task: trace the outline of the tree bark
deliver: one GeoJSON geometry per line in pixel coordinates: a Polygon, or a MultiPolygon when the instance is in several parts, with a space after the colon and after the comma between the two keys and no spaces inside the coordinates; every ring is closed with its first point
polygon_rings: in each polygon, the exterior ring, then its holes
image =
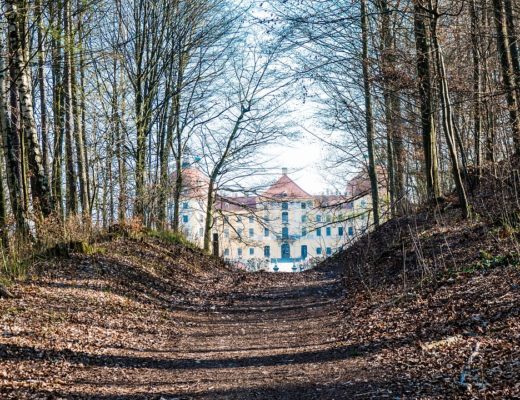
{"type": "Polygon", "coordinates": [[[53,29],[60,34],[53,35],[51,41],[52,73],[53,95],[52,101],[53,115],[53,143],[52,178],[52,199],[54,210],[63,218],[64,212],[62,184],[63,174],[63,157],[64,135],[64,97],[62,69],[63,58],[62,55],[62,31],[61,12],[62,2],[59,0],[55,3],[51,3],[51,12],[53,29]]]}
{"type": "Polygon", "coordinates": [[[42,142],[42,159],[44,171],[48,181],[50,177],[49,161],[48,148],[49,150],[48,131],[48,127],[47,106],[45,86],[45,77],[44,73],[45,55],[44,37],[43,28],[43,9],[42,0],[36,0],[36,6],[37,18],[36,22],[38,32],[37,36],[38,46],[38,83],[40,102],[40,130],[42,142]]]}
{"type": "Polygon", "coordinates": [[[450,97],[445,65],[441,47],[437,35],[437,16],[436,11],[433,11],[432,28],[431,36],[435,52],[436,62],[437,66],[440,91],[440,96],[442,111],[442,122],[451,161],[453,177],[458,195],[459,201],[464,217],[469,219],[471,212],[464,185],[460,168],[459,160],[456,148],[457,142],[457,132],[455,131],[454,120],[451,101],[450,97]]]}
{"type": "MultiPolygon", "coordinates": [[[[83,92],[84,88],[78,84],[77,73],[76,69],[73,64],[71,64],[72,94],[73,92],[72,102],[75,125],[74,133],[76,148],[77,167],[79,181],[80,201],[82,209],[82,215],[87,218],[90,214],[90,209],[88,189],[88,179],[86,165],[86,149],[84,141],[84,136],[82,118],[83,111],[81,107],[82,103],[79,99],[83,98],[83,92]]],[[[78,44],[80,53],[82,52],[82,38],[81,29],[82,31],[81,20],[82,16],[80,12],[78,27],[79,40],[78,44]]],[[[83,68],[83,65],[79,64],[80,72],[83,68]]],[[[74,35],[72,35],[72,41],[74,44],[74,35]]],[[[70,53],[75,54],[75,53],[72,49],[70,53]]]]}
{"type": "Polygon", "coordinates": [[[480,177],[482,161],[482,149],[481,151],[482,129],[483,124],[482,119],[483,111],[481,101],[482,84],[481,71],[481,50],[479,20],[477,6],[475,0],[472,0],[470,6],[470,12],[472,40],[473,81],[473,103],[474,149],[475,165],[477,172],[477,176],[480,177]]]}
{"type": "Polygon", "coordinates": [[[362,42],[363,81],[364,85],[365,111],[366,130],[368,159],[368,173],[370,180],[371,186],[372,208],[375,227],[379,225],[379,196],[377,172],[375,162],[374,139],[374,127],[372,107],[371,87],[369,65],[368,41],[369,35],[368,31],[369,27],[368,13],[366,0],[361,0],[361,20],[362,42]]]}
{"type": "Polygon", "coordinates": [[[419,0],[414,0],[414,27],[417,57],[417,71],[419,83],[419,96],[421,115],[421,121],[424,155],[425,159],[424,163],[426,179],[427,193],[428,200],[434,200],[439,197],[440,193],[438,170],[437,145],[437,137],[432,105],[433,99],[433,95],[431,79],[430,54],[429,40],[423,13],[422,5],[419,0]]]}
{"type": "MultiPolygon", "coordinates": [[[[28,233],[28,227],[21,197],[21,178],[19,152],[16,148],[19,144],[19,136],[17,131],[10,118],[7,96],[11,92],[6,83],[6,69],[4,65],[3,58],[0,56],[0,134],[2,138],[6,165],[6,174],[10,198],[11,209],[15,217],[17,232],[21,235],[28,233]]],[[[2,42],[0,38],[0,54],[3,52],[2,42]]]]}
{"type": "Polygon", "coordinates": [[[510,40],[508,32],[503,0],[493,0],[495,19],[497,34],[497,46],[500,58],[500,62],[502,71],[502,78],[508,106],[509,110],[509,120],[511,127],[513,140],[516,154],[520,154],[520,122],[518,112],[518,102],[514,85],[514,76],[512,56],[510,50],[510,40]]]}
{"type": "Polygon", "coordinates": [[[71,0],[64,0],[64,25],[65,43],[64,54],[63,83],[65,94],[65,148],[66,170],[66,215],[72,215],[77,213],[77,179],[74,164],[74,153],[73,149],[74,137],[74,113],[73,90],[73,80],[72,55],[74,43],[72,29],[72,23],[71,0]]]}
{"type": "MultiPolygon", "coordinates": [[[[0,150],[0,248],[2,252],[9,247],[9,236],[8,229],[9,231],[7,216],[7,210],[6,197],[4,191],[4,176],[3,165],[4,165],[2,152],[0,150]]],[[[0,134],[0,147],[4,147],[3,139],[3,135],[0,134]]],[[[2,122],[0,122],[0,129],[2,129],[2,122]]],[[[0,116],[0,120],[4,117],[0,116]]]]}
{"type": "Polygon", "coordinates": [[[10,46],[14,51],[12,63],[14,67],[14,72],[16,79],[16,85],[18,90],[21,114],[23,127],[28,145],[28,153],[29,167],[32,177],[33,186],[32,191],[35,209],[41,211],[44,216],[48,216],[51,212],[48,183],[44,172],[37,131],[33,113],[32,96],[30,89],[29,77],[27,65],[24,62],[24,54],[19,36],[19,17],[17,7],[14,0],[10,0],[6,2],[6,15],[8,22],[8,30],[10,46]]]}
{"type": "Polygon", "coordinates": [[[381,15],[382,68],[384,84],[383,91],[385,110],[385,121],[387,132],[387,142],[388,172],[392,211],[394,215],[401,215],[406,213],[407,207],[407,202],[405,184],[405,176],[406,154],[403,146],[401,114],[401,102],[398,94],[399,90],[397,82],[395,38],[392,29],[392,14],[388,4],[388,0],[379,0],[378,3],[381,15]]]}

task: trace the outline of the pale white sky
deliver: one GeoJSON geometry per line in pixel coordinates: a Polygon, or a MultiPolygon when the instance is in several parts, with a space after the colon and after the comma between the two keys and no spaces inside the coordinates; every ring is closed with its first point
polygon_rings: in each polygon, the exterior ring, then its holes
{"type": "Polygon", "coordinates": [[[288,168],[289,176],[296,182],[306,191],[311,194],[319,194],[325,191],[328,186],[323,177],[324,172],[322,166],[326,151],[320,143],[308,133],[303,133],[301,137],[291,142],[290,147],[285,144],[283,145],[273,146],[269,149],[269,153],[276,157],[272,163],[280,167],[279,175],[281,172],[281,168],[284,167],[288,168]]]}

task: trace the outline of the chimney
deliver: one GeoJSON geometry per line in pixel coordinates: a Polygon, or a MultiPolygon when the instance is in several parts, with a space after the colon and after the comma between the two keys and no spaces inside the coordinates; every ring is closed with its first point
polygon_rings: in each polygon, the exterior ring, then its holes
{"type": "Polygon", "coordinates": [[[285,176],[287,175],[288,171],[288,169],[284,167],[283,169],[282,167],[282,175],[285,176]]]}

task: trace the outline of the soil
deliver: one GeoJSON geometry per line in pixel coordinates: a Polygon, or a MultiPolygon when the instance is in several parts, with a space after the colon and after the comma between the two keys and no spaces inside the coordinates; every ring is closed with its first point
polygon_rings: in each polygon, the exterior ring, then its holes
{"type": "MultiPolygon", "coordinates": [[[[16,298],[0,300],[0,399],[154,399],[159,400],[192,399],[520,399],[520,269],[508,259],[464,271],[438,272],[436,280],[408,282],[404,291],[399,276],[377,280],[372,288],[349,274],[344,265],[348,252],[315,270],[297,274],[243,273],[195,250],[150,239],[141,240],[119,239],[97,244],[98,253],[37,261],[28,279],[8,288],[16,298]]],[[[404,248],[398,243],[389,253],[404,248]]],[[[384,275],[384,266],[374,270],[384,275]]],[[[440,229],[429,225],[425,230],[440,229]]]]}
{"type": "Polygon", "coordinates": [[[205,258],[196,253],[180,256],[177,248],[168,248],[157,242],[123,241],[104,244],[106,255],[91,256],[75,255],[69,260],[53,260],[42,263],[28,282],[20,283],[11,288],[17,298],[0,302],[0,397],[4,399],[77,399],[334,399],[356,394],[357,398],[368,398],[378,390],[363,378],[365,366],[354,348],[341,339],[343,313],[341,309],[344,292],[341,280],[336,273],[273,274],[261,273],[247,275],[218,264],[186,267],[188,259],[205,258]]]}

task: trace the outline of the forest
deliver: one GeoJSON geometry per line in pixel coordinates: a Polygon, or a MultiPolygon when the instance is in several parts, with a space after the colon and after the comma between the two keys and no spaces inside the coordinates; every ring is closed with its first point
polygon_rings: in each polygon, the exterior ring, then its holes
{"type": "Polygon", "coordinates": [[[520,181],[520,0],[0,0],[0,335],[0,398],[98,398],[102,399],[245,398],[515,398],[520,393],[518,352],[520,181]],[[321,165],[333,187],[342,193],[350,176],[361,171],[368,179],[370,232],[308,273],[285,276],[243,274],[210,254],[219,193],[246,196],[262,191],[273,170],[268,151],[309,137],[327,154],[321,165]],[[206,179],[202,249],[187,241],[182,232],[183,169],[195,166],[206,179]],[[47,373],[40,367],[59,364],[61,373],[47,373]],[[229,381],[213,375],[231,369],[229,381]],[[120,371],[109,378],[102,368],[120,371]]]}
{"type": "Polygon", "coordinates": [[[382,210],[396,216],[454,191],[467,218],[473,211],[467,194],[483,172],[512,163],[520,145],[518,85],[520,76],[516,22],[518,6],[514,1],[378,1],[342,2],[319,1],[254,3],[218,1],[139,2],[129,1],[47,1],[3,3],[0,71],[2,142],[0,210],[3,246],[8,248],[10,236],[37,238],[48,217],[58,224],[80,216],[80,223],[104,227],[134,219],[151,228],[179,230],[179,197],[182,191],[182,173],[172,180],[173,172],[182,169],[184,159],[194,158],[212,182],[212,190],[246,190],[240,178],[263,171],[256,157],[263,147],[295,134],[291,128],[291,97],[311,101],[324,131],[322,142],[330,148],[329,168],[342,177],[354,166],[366,168],[372,185],[373,221],[377,226],[382,210]],[[167,197],[172,196],[173,217],[167,218],[167,197]],[[377,187],[383,180],[388,195],[381,199],[377,187]]]}

